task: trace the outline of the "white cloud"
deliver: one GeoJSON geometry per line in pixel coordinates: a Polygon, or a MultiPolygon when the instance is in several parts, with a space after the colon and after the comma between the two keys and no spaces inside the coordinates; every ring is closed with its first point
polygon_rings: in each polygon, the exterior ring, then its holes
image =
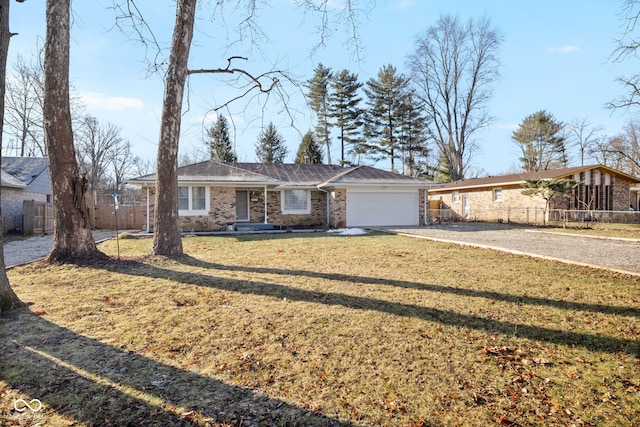
{"type": "Polygon", "coordinates": [[[113,111],[128,110],[132,109],[139,110],[144,108],[144,101],[134,98],[115,96],[108,96],[102,93],[93,92],[89,92],[81,95],[82,102],[91,110],[108,110],[113,111]]]}
{"type": "Polygon", "coordinates": [[[545,51],[549,53],[572,53],[580,50],[581,49],[577,46],[573,45],[563,45],[565,46],[547,48],[545,51]]]}

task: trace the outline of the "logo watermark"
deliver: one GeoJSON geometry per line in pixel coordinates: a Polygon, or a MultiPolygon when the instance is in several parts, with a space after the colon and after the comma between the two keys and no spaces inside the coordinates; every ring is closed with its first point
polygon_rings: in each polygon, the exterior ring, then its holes
{"type": "Polygon", "coordinates": [[[32,427],[37,427],[42,425],[36,421],[45,418],[45,414],[41,412],[43,405],[39,399],[32,399],[28,401],[24,399],[15,399],[13,403],[13,408],[15,412],[10,418],[14,420],[21,420],[31,422],[36,422],[36,424],[32,424],[32,427]]]}

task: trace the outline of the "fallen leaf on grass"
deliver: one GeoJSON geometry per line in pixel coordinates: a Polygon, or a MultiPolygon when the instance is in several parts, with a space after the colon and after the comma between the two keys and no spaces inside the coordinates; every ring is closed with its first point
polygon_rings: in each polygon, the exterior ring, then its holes
{"type": "Polygon", "coordinates": [[[34,311],[34,314],[38,316],[42,316],[47,314],[48,313],[44,310],[40,310],[38,311],[34,311]]]}

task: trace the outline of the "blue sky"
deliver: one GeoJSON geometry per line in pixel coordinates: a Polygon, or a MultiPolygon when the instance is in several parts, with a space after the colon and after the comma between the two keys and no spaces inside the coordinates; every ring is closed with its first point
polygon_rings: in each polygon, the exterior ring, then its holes
{"type": "MultiPolygon", "coordinates": [[[[340,26],[333,28],[325,46],[310,54],[319,39],[316,31],[317,19],[292,6],[292,0],[274,0],[258,13],[258,21],[267,38],[252,46],[248,37],[230,47],[236,36],[219,18],[211,20],[211,0],[201,0],[190,68],[224,67],[228,56],[243,55],[250,59],[241,65],[258,74],[275,66],[302,80],[308,80],[319,62],[337,71],[345,69],[358,74],[361,82],[375,76],[383,65],[392,64],[401,72],[405,71],[406,56],[413,51],[415,37],[435,23],[441,14],[457,15],[463,20],[488,16],[505,38],[499,53],[502,77],[494,83],[494,95],[487,107],[496,119],[489,128],[476,135],[480,150],[472,160],[473,168],[482,173],[494,175],[509,171],[518,165],[518,151],[510,134],[527,115],[545,108],[563,123],[583,118],[604,128],[603,133],[611,136],[621,132],[632,111],[610,112],[603,105],[622,93],[622,87],[614,81],[617,76],[632,74],[640,64],[634,58],[616,64],[609,59],[624,25],[619,13],[622,0],[573,0],[524,2],[509,0],[378,0],[375,10],[363,17],[359,31],[359,40],[364,49],[359,56],[344,44],[348,36],[340,26]]],[[[156,157],[163,89],[162,77],[157,74],[149,75],[143,46],[130,40],[114,28],[115,16],[111,0],[75,0],[70,72],[73,85],[87,106],[87,111],[103,123],[111,122],[121,127],[123,135],[133,143],[135,155],[151,159],[156,157]]],[[[273,121],[289,147],[288,161],[292,161],[302,135],[313,126],[313,116],[307,108],[299,88],[287,85],[289,115],[277,98],[253,97],[234,103],[224,115],[233,119],[236,146],[240,161],[255,161],[255,142],[262,126],[273,121]]],[[[189,152],[202,147],[204,129],[211,124],[211,108],[236,96],[239,92],[228,87],[228,82],[208,75],[196,75],[191,78],[183,119],[181,150],[189,152]]],[[[11,39],[9,67],[18,52],[27,58],[35,54],[37,44],[42,45],[45,33],[44,0],[11,4],[11,31],[19,34],[11,39]]],[[[167,0],[139,0],[140,5],[159,42],[164,48],[169,45],[175,10],[174,2],[167,0]]],[[[230,13],[224,21],[232,24],[237,17],[230,13]]],[[[332,152],[333,159],[339,158],[337,142],[332,152]]]]}

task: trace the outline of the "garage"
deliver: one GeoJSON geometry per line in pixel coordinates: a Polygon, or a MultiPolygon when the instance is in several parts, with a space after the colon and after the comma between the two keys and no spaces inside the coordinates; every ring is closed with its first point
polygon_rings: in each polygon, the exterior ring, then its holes
{"type": "Polygon", "coordinates": [[[399,190],[378,190],[371,189],[363,190],[347,189],[346,220],[348,227],[385,226],[414,226],[419,225],[419,193],[417,189],[399,190]]]}

